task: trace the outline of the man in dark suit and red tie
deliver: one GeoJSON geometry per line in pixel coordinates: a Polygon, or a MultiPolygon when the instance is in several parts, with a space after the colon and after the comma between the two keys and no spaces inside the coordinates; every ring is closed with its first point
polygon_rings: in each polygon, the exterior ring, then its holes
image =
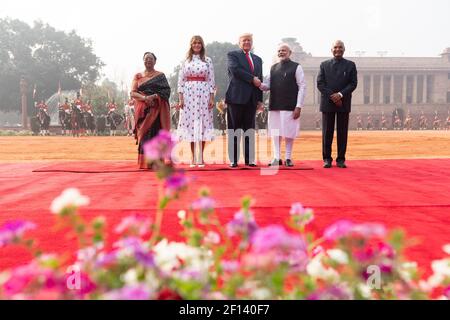
{"type": "Polygon", "coordinates": [[[336,161],[338,167],[342,168],[346,168],[345,157],[347,145],[349,116],[351,109],[352,92],[357,88],[357,70],[354,62],[344,59],[345,46],[343,42],[339,40],[334,42],[331,50],[334,58],[321,63],[320,70],[317,80],[317,85],[318,89],[321,93],[320,111],[322,112],[322,138],[323,168],[332,168],[332,146],[335,123],[337,123],[337,147],[338,155],[336,161]]]}
{"type": "Polygon", "coordinates": [[[261,85],[262,75],[262,59],[251,52],[253,45],[253,35],[247,33],[240,36],[239,41],[240,50],[232,51],[228,53],[228,67],[229,83],[225,101],[228,106],[227,118],[228,126],[228,151],[230,163],[230,167],[235,168],[238,166],[240,145],[241,137],[243,136],[245,166],[255,167],[255,119],[257,106],[262,104],[262,91],[258,89],[261,85]]]}

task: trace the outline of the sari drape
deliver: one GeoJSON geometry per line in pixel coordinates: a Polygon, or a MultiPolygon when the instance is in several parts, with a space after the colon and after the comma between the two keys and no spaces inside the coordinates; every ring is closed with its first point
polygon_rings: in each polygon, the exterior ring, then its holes
{"type": "Polygon", "coordinates": [[[138,161],[140,168],[147,168],[143,153],[143,144],[158,134],[158,130],[162,129],[170,131],[170,108],[168,100],[170,96],[170,87],[164,73],[157,72],[153,77],[144,77],[140,74],[137,74],[134,79],[132,91],[134,91],[144,95],[150,95],[157,94],[158,97],[149,104],[143,101],[135,100],[135,135],[136,143],[138,146],[138,161]]]}

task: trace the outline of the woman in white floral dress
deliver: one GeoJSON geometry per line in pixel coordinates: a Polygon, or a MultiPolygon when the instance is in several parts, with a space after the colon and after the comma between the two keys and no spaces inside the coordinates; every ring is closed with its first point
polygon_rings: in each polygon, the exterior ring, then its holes
{"type": "Polygon", "coordinates": [[[190,42],[190,46],[186,59],[181,66],[178,81],[178,86],[180,113],[180,117],[177,130],[177,135],[180,140],[189,141],[191,145],[192,158],[191,159],[191,167],[196,166],[195,155],[195,145],[198,144],[200,148],[197,165],[204,168],[203,154],[205,143],[214,139],[213,118],[214,95],[215,85],[213,64],[211,59],[205,55],[205,48],[203,40],[200,36],[193,36],[190,42]]]}

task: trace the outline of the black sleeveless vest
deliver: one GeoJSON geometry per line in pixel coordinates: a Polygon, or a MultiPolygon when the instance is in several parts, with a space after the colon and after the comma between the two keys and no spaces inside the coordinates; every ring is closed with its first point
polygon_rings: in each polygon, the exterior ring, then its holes
{"type": "Polygon", "coordinates": [[[297,104],[297,98],[299,89],[296,81],[295,74],[297,69],[298,63],[297,63],[290,60],[286,62],[280,62],[272,66],[270,74],[270,91],[269,110],[277,110],[294,111],[297,104]]]}

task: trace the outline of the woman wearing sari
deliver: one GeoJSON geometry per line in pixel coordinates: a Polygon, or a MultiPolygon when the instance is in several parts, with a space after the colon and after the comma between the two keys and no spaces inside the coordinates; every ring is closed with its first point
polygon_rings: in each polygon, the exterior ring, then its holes
{"type": "Polygon", "coordinates": [[[155,70],[154,66],[156,62],[156,56],[150,52],[146,52],[143,58],[145,67],[145,71],[135,75],[131,86],[131,96],[135,101],[135,137],[138,148],[138,164],[141,169],[148,169],[144,156],[143,147],[145,143],[157,135],[160,129],[170,130],[170,109],[168,101],[170,94],[170,87],[164,73],[155,70]]]}

